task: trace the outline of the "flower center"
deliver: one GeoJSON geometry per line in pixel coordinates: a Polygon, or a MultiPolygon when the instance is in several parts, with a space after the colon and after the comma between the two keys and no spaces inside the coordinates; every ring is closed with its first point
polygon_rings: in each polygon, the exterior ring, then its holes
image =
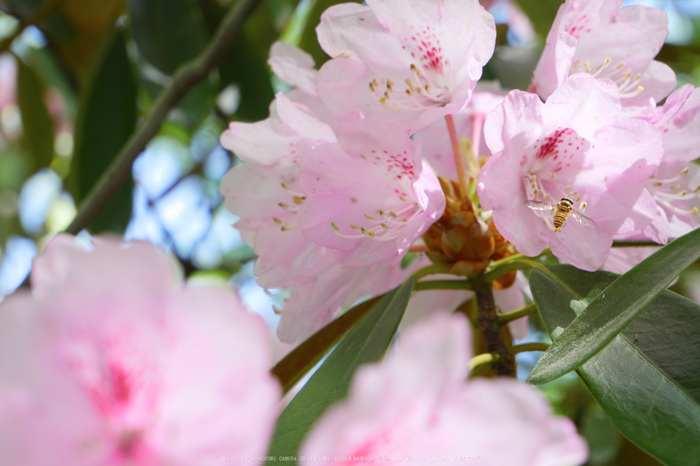
{"type": "Polygon", "coordinates": [[[580,72],[588,73],[597,78],[606,78],[612,80],[618,86],[620,98],[629,98],[637,96],[644,91],[644,87],[639,85],[641,78],[641,73],[637,73],[632,77],[632,69],[628,67],[624,61],[612,66],[612,59],[607,57],[602,60],[596,60],[592,65],[590,60],[582,61],[578,60],[573,63],[570,70],[569,75],[580,72]]]}
{"type": "MultiPolygon", "coordinates": [[[[374,213],[364,213],[364,226],[350,221],[347,225],[340,226],[334,221],[331,222],[331,226],[335,234],[341,238],[352,239],[359,239],[365,237],[377,241],[389,241],[397,238],[401,229],[418,215],[424,211],[416,201],[398,209],[391,210],[377,209],[374,213]]],[[[401,195],[400,199],[405,202],[408,197],[401,195]]]]}
{"type": "Polygon", "coordinates": [[[144,353],[130,345],[128,332],[120,332],[103,339],[90,335],[75,334],[66,350],[66,360],[80,386],[85,390],[108,431],[112,436],[116,453],[123,458],[135,458],[148,447],[143,443],[143,433],[148,427],[155,409],[160,391],[160,382],[157,372],[144,353]]]}
{"type": "MultiPolygon", "coordinates": [[[[302,193],[292,190],[285,182],[281,182],[281,187],[290,195],[289,200],[278,202],[278,206],[282,208],[285,211],[292,214],[297,214],[307,197],[302,193]]],[[[288,231],[293,229],[297,226],[297,222],[287,222],[278,216],[273,216],[272,219],[275,224],[279,225],[282,231],[288,231]]]]}
{"type": "Polygon", "coordinates": [[[689,167],[685,167],[676,175],[664,179],[660,179],[653,176],[645,183],[647,189],[658,203],[680,215],[693,215],[698,213],[698,207],[695,206],[690,209],[683,209],[671,203],[681,201],[687,201],[698,198],[700,191],[700,184],[691,190],[685,189],[683,185],[688,183],[686,179],[690,169],[689,167]]]}
{"type": "Polygon", "coordinates": [[[369,84],[370,90],[383,106],[390,110],[409,110],[424,109],[441,106],[447,103],[450,97],[450,92],[444,87],[434,85],[429,79],[425,77],[415,65],[410,64],[411,78],[406,78],[402,84],[396,84],[390,79],[383,79],[380,81],[375,78],[369,84]]]}

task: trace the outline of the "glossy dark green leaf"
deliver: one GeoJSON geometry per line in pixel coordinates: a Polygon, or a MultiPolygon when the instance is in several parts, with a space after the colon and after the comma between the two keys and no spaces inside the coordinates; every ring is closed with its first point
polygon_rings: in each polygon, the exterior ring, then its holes
{"type": "MultiPolygon", "coordinates": [[[[351,3],[346,0],[317,0],[308,16],[307,23],[298,45],[312,55],[318,68],[330,58],[321,48],[318,42],[316,32],[316,28],[320,22],[320,18],[324,11],[335,4],[346,3],[351,3]]],[[[353,2],[362,3],[362,0],[350,0],[353,2]]]]}
{"type": "Polygon", "coordinates": [[[23,129],[22,140],[23,145],[33,158],[35,168],[48,167],[52,161],[54,152],[53,145],[53,123],[49,115],[44,102],[44,96],[45,86],[35,71],[17,59],[18,66],[17,85],[17,94],[18,104],[21,112],[23,129]]]}
{"type": "MultiPolygon", "coordinates": [[[[76,201],[80,202],[111,162],[136,127],[137,106],[136,108],[137,90],[127,53],[123,31],[116,31],[101,58],[92,71],[88,84],[81,98],[76,125],[75,145],[70,176],[70,184],[76,201]]],[[[128,182],[123,185],[90,227],[90,231],[94,233],[104,230],[123,232],[130,217],[131,209],[132,182],[128,182]]]]}
{"type": "MultiPolygon", "coordinates": [[[[601,351],[576,370],[617,428],[641,448],[670,465],[700,465],[700,345],[700,306],[670,291],[663,291],[651,304],[601,351]]],[[[607,272],[587,273],[569,266],[561,265],[548,268],[557,279],[539,270],[533,270],[530,275],[531,290],[547,330],[557,342],[556,335],[572,323],[585,304],[595,298],[608,299],[610,286],[620,276],[607,272]]],[[[637,290],[630,288],[625,292],[635,294],[637,290]]]]}
{"type": "MultiPolygon", "coordinates": [[[[700,257],[700,228],[678,238],[638,264],[597,295],[592,296],[577,304],[581,310],[580,315],[557,338],[533,369],[528,381],[534,384],[542,384],[561,376],[577,368],[597,353],[617,335],[687,267],[700,257]]],[[[560,278],[567,283],[571,282],[565,276],[560,278]]]]}
{"type": "Polygon", "coordinates": [[[312,369],[333,346],[356,322],[367,314],[381,298],[377,297],[356,305],[339,317],[331,322],[301,344],[288,354],[272,368],[271,373],[281,382],[284,394],[297,383],[308,371],[312,369]]]}
{"type": "Polygon", "coordinates": [[[129,0],[128,5],[134,39],[137,45],[139,52],[146,60],[165,74],[170,75],[183,63],[196,57],[206,44],[208,37],[201,12],[190,0],[129,0]]]}
{"type": "MultiPolygon", "coordinates": [[[[128,0],[131,23],[131,30],[141,56],[163,73],[171,76],[179,66],[195,58],[205,47],[210,35],[207,29],[204,16],[198,4],[193,0],[128,0]]],[[[173,116],[190,129],[196,128],[209,113],[214,102],[216,92],[214,83],[209,80],[205,80],[192,88],[177,105],[178,112],[173,112],[173,116]]],[[[160,86],[150,87],[154,94],[160,93],[160,86]]]]}
{"type": "Polygon", "coordinates": [[[393,339],[410,298],[415,282],[412,277],[403,284],[385,295],[362,320],[357,323],[343,338],[333,351],[282,413],[277,423],[271,446],[269,455],[277,457],[295,455],[304,438],[313,424],[332,403],[344,397],[347,393],[352,376],[360,365],[380,360],[393,339]]]}
{"type": "MultiPolygon", "coordinates": [[[[240,101],[235,116],[236,120],[249,121],[257,121],[267,118],[269,112],[268,108],[274,97],[269,69],[266,62],[270,47],[278,35],[270,17],[264,8],[258,8],[246,23],[241,34],[233,45],[229,48],[219,64],[219,85],[222,90],[232,84],[238,87],[240,101]]],[[[213,31],[217,26],[224,13],[224,9],[214,0],[199,0],[209,30],[213,31]]]]}
{"type": "Polygon", "coordinates": [[[72,119],[76,118],[78,104],[74,89],[69,84],[65,67],[61,66],[60,61],[57,57],[56,53],[48,48],[32,48],[28,50],[23,58],[43,79],[46,84],[57,89],[63,98],[64,103],[67,116],[72,119]]]}

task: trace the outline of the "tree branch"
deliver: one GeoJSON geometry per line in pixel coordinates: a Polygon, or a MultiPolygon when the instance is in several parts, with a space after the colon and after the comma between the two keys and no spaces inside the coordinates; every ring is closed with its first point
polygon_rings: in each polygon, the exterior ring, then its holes
{"type": "Polygon", "coordinates": [[[66,230],[67,233],[76,234],[89,225],[128,177],[134,160],[145,148],[148,143],[158,132],[168,113],[189,90],[193,86],[205,78],[221,59],[228,48],[234,41],[245,20],[261,0],[239,0],[229,11],[221,22],[212,39],[198,57],[180,66],[175,73],[170,84],[159,95],[149,113],[119,152],[112,163],[105,171],[81,204],[76,216],[66,230]]]}

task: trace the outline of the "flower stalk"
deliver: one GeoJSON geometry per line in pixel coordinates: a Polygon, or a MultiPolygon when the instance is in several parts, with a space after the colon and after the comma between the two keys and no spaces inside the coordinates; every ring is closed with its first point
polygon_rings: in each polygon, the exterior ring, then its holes
{"type": "Polygon", "coordinates": [[[494,301],[493,290],[491,284],[480,280],[475,280],[473,284],[473,289],[476,295],[478,312],[477,321],[477,327],[483,335],[487,348],[488,352],[499,356],[498,360],[491,365],[498,375],[503,376],[515,376],[515,360],[506,345],[502,333],[496,306],[494,301]]]}

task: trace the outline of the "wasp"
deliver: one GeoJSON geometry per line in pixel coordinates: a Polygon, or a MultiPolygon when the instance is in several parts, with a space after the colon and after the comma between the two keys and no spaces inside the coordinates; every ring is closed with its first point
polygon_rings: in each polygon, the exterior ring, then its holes
{"type": "Polygon", "coordinates": [[[553,222],[555,228],[554,232],[559,232],[565,224],[568,218],[571,217],[584,226],[595,227],[596,223],[591,219],[585,216],[573,208],[573,201],[567,198],[563,198],[557,203],[529,200],[525,201],[522,203],[532,210],[546,212],[548,213],[553,211],[555,212],[553,222]]]}

